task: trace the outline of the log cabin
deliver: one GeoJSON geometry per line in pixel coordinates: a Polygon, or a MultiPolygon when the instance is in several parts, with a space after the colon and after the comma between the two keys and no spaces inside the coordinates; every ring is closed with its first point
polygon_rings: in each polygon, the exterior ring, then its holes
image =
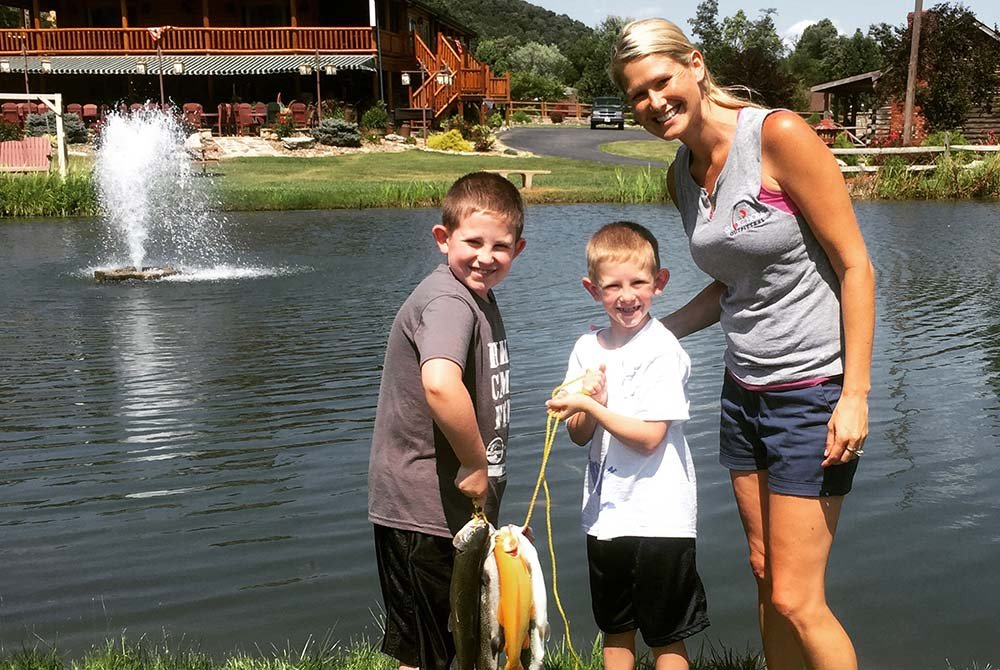
{"type": "Polygon", "coordinates": [[[0,91],[23,92],[27,84],[34,92],[60,92],[66,102],[113,104],[159,99],[159,81],[163,79],[166,97],[178,105],[198,101],[207,112],[221,102],[292,101],[312,102],[317,93],[363,110],[381,98],[397,116],[409,111],[409,118],[438,121],[471,105],[478,107],[507,104],[510,98],[510,75],[495,73],[474,58],[469,44],[475,33],[418,0],[145,0],[0,0],[0,4],[23,10],[25,27],[0,29],[0,91]]]}

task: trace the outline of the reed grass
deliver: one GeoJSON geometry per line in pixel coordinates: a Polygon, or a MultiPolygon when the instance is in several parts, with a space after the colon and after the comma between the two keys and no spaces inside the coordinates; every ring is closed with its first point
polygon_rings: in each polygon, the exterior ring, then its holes
{"type": "Polygon", "coordinates": [[[91,171],[69,171],[65,179],[55,172],[19,174],[0,174],[0,217],[71,216],[93,216],[99,212],[99,200],[91,171]]]}
{"type": "Polygon", "coordinates": [[[661,171],[648,167],[626,174],[621,168],[616,168],[614,175],[617,189],[615,202],[626,204],[664,202],[669,201],[669,195],[666,188],[665,174],[661,171]]]}
{"type": "Polygon", "coordinates": [[[957,156],[942,156],[937,158],[935,170],[923,172],[907,172],[905,162],[889,160],[878,172],[851,179],[849,186],[852,196],[861,199],[910,200],[1000,200],[1000,153],[975,161],[972,167],[965,167],[967,160],[957,156]]]}

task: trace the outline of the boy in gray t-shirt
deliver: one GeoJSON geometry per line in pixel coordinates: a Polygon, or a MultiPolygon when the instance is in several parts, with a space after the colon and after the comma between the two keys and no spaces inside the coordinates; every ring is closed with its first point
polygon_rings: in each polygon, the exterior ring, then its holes
{"type": "Polygon", "coordinates": [[[488,518],[496,526],[500,500],[506,481],[506,451],[510,410],[508,347],[502,320],[492,289],[504,279],[514,258],[523,250],[523,203],[517,190],[509,181],[494,174],[480,172],[463,176],[450,188],[442,205],[442,223],[433,227],[434,240],[447,259],[413,290],[398,312],[389,334],[375,422],[369,469],[369,519],[374,525],[376,554],[386,615],[382,652],[400,660],[401,668],[418,667],[424,670],[447,670],[454,655],[453,639],[448,630],[449,588],[453,562],[452,537],[471,517],[475,505],[484,507],[488,518]]]}

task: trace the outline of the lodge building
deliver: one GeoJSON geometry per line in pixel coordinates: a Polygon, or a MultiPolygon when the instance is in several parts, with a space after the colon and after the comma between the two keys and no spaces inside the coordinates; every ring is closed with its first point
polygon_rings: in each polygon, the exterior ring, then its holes
{"type": "Polygon", "coordinates": [[[62,92],[63,100],[104,104],[158,100],[161,73],[166,96],[176,104],[199,101],[207,110],[222,102],[283,101],[314,102],[318,86],[323,100],[335,99],[363,109],[382,98],[390,110],[420,110],[436,120],[463,110],[466,105],[487,106],[509,102],[509,74],[496,74],[473,57],[468,43],[475,33],[417,0],[32,0],[0,0],[0,4],[25,10],[25,28],[0,29],[0,92],[62,92]],[[46,27],[43,18],[55,16],[55,27],[46,27]]]}

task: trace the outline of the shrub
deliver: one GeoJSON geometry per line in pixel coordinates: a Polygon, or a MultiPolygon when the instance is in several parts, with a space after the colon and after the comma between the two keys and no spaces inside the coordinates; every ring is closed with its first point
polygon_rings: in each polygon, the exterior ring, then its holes
{"type": "Polygon", "coordinates": [[[22,139],[22,132],[17,124],[8,122],[0,119],[0,141],[5,141],[18,140],[22,139]]]}
{"type": "Polygon", "coordinates": [[[561,124],[564,119],[564,114],[560,111],[552,111],[550,114],[550,118],[553,124],[561,124]]]}
{"type": "Polygon", "coordinates": [[[480,152],[486,152],[490,150],[495,142],[495,138],[492,133],[492,129],[487,125],[477,125],[472,127],[470,134],[470,138],[473,144],[475,151],[480,152]]]}
{"type": "Polygon", "coordinates": [[[499,129],[503,124],[503,116],[499,112],[495,112],[490,115],[487,121],[487,125],[493,129],[499,129]]]}
{"type": "Polygon", "coordinates": [[[463,139],[472,140],[472,130],[473,126],[467,122],[459,115],[453,115],[445,121],[444,126],[445,131],[457,130],[463,139]]]}
{"type": "Polygon", "coordinates": [[[921,144],[923,146],[933,146],[938,147],[945,146],[945,136],[947,132],[949,145],[966,145],[971,143],[958,131],[944,131],[938,130],[928,135],[921,144]]]}
{"type": "Polygon", "coordinates": [[[388,126],[389,122],[388,113],[383,102],[379,101],[367,109],[362,116],[361,127],[367,130],[383,130],[388,126]]]}
{"type": "MultiPolygon", "coordinates": [[[[856,148],[853,142],[849,137],[846,132],[841,132],[836,137],[833,144],[833,148],[856,148]]],[[[851,167],[858,164],[858,155],[844,155],[836,157],[851,167]]]]}
{"type": "Polygon", "coordinates": [[[363,140],[369,144],[380,144],[382,140],[382,135],[378,132],[372,131],[370,130],[365,133],[363,140]]]}
{"type": "Polygon", "coordinates": [[[530,117],[525,111],[521,110],[516,110],[512,115],[512,122],[519,124],[526,124],[530,122],[530,117]]]}
{"type": "MultiPolygon", "coordinates": [[[[36,137],[47,134],[54,137],[56,133],[56,117],[54,112],[50,111],[43,114],[28,114],[25,120],[25,135],[36,137]]],[[[72,144],[85,143],[89,140],[86,128],[78,114],[63,113],[63,128],[67,143],[72,144]]]]}
{"type": "Polygon", "coordinates": [[[427,147],[439,150],[472,152],[473,148],[472,144],[462,138],[461,134],[456,128],[444,133],[440,133],[430,136],[427,141],[427,147]]]}
{"type": "Polygon", "coordinates": [[[341,118],[324,118],[311,133],[321,144],[343,147],[361,147],[361,135],[357,125],[346,121],[341,118]]]}
{"type": "Polygon", "coordinates": [[[280,139],[294,135],[295,131],[295,124],[293,120],[290,116],[283,117],[285,118],[279,117],[277,121],[273,124],[271,128],[275,135],[280,139]]]}

